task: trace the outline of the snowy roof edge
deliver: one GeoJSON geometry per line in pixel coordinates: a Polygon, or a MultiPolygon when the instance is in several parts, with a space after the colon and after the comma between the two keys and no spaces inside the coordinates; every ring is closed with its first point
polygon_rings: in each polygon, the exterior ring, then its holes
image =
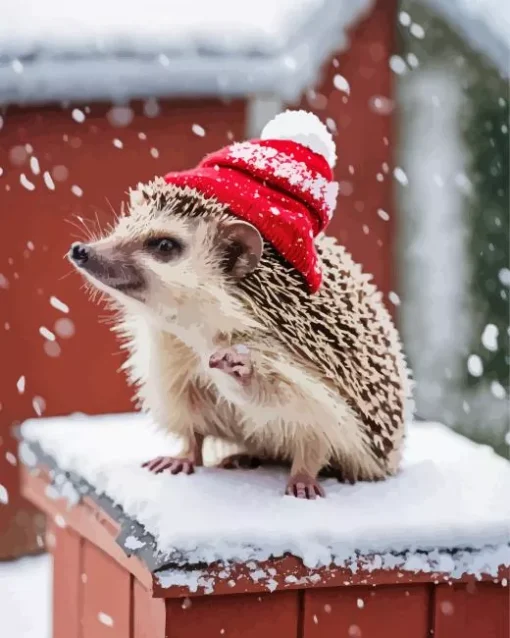
{"type": "MultiPolygon", "coordinates": [[[[63,476],[80,495],[77,503],[69,502],[69,507],[76,505],[85,496],[90,498],[119,524],[120,531],[114,540],[128,556],[136,556],[157,579],[163,588],[174,586],[188,586],[191,592],[196,592],[199,586],[210,587],[211,576],[201,562],[188,561],[188,556],[177,551],[171,555],[161,552],[154,536],[137,521],[130,516],[106,494],[97,492],[95,488],[78,474],[60,469],[54,458],[44,450],[37,441],[24,439],[20,425],[14,433],[19,442],[19,458],[27,468],[32,469],[43,463],[49,470],[53,485],[59,484],[58,475],[63,476]]],[[[344,567],[356,572],[359,568],[369,572],[380,568],[414,572],[447,573],[456,578],[475,573],[471,565],[476,564],[479,573],[496,576],[490,565],[494,561],[493,556],[501,558],[500,565],[510,566],[510,544],[496,546],[449,548],[438,547],[429,549],[409,548],[404,551],[373,552],[367,555],[356,552],[333,562],[334,567],[344,567]]],[[[237,562],[230,560],[226,562],[215,561],[217,577],[230,578],[230,568],[237,562]]],[[[271,575],[265,574],[270,589],[273,581],[271,575]]],[[[254,564],[261,562],[251,557],[250,562],[254,564]]],[[[309,582],[315,582],[312,575],[309,582]]],[[[65,494],[57,494],[56,499],[65,494]]]]}
{"type": "MultiPolygon", "coordinates": [[[[112,499],[105,494],[99,494],[92,485],[76,473],[60,469],[54,458],[43,450],[42,446],[36,441],[28,441],[22,438],[21,428],[17,428],[15,435],[19,442],[19,456],[22,463],[29,469],[34,469],[41,464],[49,470],[53,486],[63,483],[57,477],[63,477],[69,482],[79,495],[79,501],[73,502],[68,500],[69,507],[79,503],[84,496],[89,497],[115,521],[119,524],[120,531],[115,541],[128,556],[135,555],[141,560],[150,572],[166,568],[173,563],[158,550],[156,541],[153,535],[144,530],[143,526],[124,512],[120,506],[115,504],[112,499]],[[128,547],[128,538],[135,538],[139,543],[139,547],[132,549],[128,547]]],[[[54,498],[66,497],[65,493],[56,493],[54,498]]],[[[51,499],[51,490],[47,494],[51,499]]]]}
{"type": "Polygon", "coordinates": [[[103,57],[78,59],[36,58],[25,64],[20,62],[16,65],[0,65],[0,104],[36,104],[60,101],[117,101],[153,97],[206,97],[245,98],[256,94],[273,95],[289,103],[298,100],[302,93],[315,82],[320,68],[335,51],[342,52],[348,47],[347,30],[367,15],[373,7],[374,0],[358,0],[347,7],[342,3],[328,5],[331,14],[324,25],[324,11],[308,24],[304,37],[294,37],[292,47],[273,56],[194,55],[175,58],[179,64],[172,64],[173,57],[168,57],[163,65],[157,58],[129,57],[103,57]]]}
{"type": "MultiPolygon", "coordinates": [[[[502,34],[492,27],[490,23],[479,16],[470,15],[461,5],[465,4],[465,0],[418,0],[440,15],[464,36],[467,41],[476,49],[487,56],[498,69],[502,76],[510,78],[510,40],[505,38],[502,34]]],[[[504,20],[504,16],[494,16],[493,20],[504,20]]],[[[510,23],[509,25],[509,38],[510,38],[510,23]]]]}

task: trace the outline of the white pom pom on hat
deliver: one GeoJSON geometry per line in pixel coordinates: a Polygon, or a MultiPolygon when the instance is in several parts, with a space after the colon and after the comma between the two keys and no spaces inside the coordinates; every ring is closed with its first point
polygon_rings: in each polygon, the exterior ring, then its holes
{"type": "Polygon", "coordinates": [[[335,166],[337,157],[335,143],[331,134],[323,123],[315,114],[302,110],[286,110],[276,116],[265,125],[259,138],[265,140],[274,139],[289,140],[303,145],[324,157],[332,169],[335,166]]]}

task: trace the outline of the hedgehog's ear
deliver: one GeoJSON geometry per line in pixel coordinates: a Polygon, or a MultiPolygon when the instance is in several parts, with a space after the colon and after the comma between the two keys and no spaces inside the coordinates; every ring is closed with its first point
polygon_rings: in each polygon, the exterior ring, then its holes
{"type": "Polygon", "coordinates": [[[219,234],[223,256],[224,269],[236,279],[240,279],[251,272],[255,270],[259,263],[263,252],[263,240],[258,230],[252,225],[246,222],[237,220],[224,222],[220,227],[219,234]]]}

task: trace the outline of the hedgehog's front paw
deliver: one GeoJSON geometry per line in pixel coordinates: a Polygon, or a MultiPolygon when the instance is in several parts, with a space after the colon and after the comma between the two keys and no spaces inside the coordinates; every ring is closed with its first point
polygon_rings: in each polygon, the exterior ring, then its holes
{"type": "Polygon", "coordinates": [[[188,475],[194,473],[195,465],[194,461],[189,458],[180,458],[168,457],[162,456],[164,457],[158,457],[144,463],[142,467],[147,469],[154,474],[159,474],[164,471],[168,471],[173,475],[181,473],[188,474],[188,475]]]}
{"type": "Polygon", "coordinates": [[[239,344],[231,347],[220,349],[211,356],[209,360],[209,367],[221,370],[231,376],[244,385],[249,382],[253,374],[253,368],[250,351],[248,347],[242,344],[239,344]]]}
{"type": "Polygon", "coordinates": [[[318,480],[307,474],[303,473],[292,475],[287,483],[286,494],[303,499],[315,499],[318,497],[325,497],[325,493],[323,487],[319,484],[318,480]]]}

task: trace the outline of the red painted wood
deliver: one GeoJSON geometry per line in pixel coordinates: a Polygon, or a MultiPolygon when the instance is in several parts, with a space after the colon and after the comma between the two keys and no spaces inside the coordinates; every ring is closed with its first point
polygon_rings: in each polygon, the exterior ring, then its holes
{"type": "Polygon", "coordinates": [[[469,583],[471,584],[439,585],[435,588],[434,607],[434,638],[508,638],[510,631],[510,588],[491,583],[469,583]]]}
{"type": "MultiPolygon", "coordinates": [[[[0,476],[10,495],[11,507],[0,510],[0,556],[12,551],[3,544],[21,543],[22,531],[8,534],[23,504],[18,493],[18,469],[9,465],[4,454],[15,447],[8,434],[11,425],[35,414],[34,404],[48,416],[79,411],[90,413],[117,412],[131,409],[130,393],[123,375],[117,372],[123,360],[118,346],[106,323],[97,319],[107,315],[105,310],[90,302],[82,289],[82,281],[63,257],[71,242],[86,235],[76,216],[84,218],[91,229],[112,219],[112,207],[117,211],[129,187],[172,170],[193,166],[206,153],[228,143],[230,131],[235,139],[242,139],[245,128],[245,102],[235,101],[225,104],[215,100],[160,101],[158,117],[146,116],[143,103],[132,103],[133,119],[127,126],[119,128],[111,124],[108,105],[92,105],[82,124],[72,118],[72,108],[86,109],[84,105],[19,108],[8,107],[3,116],[0,147],[0,269],[0,352],[9,365],[0,365],[0,476]],[[48,300],[53,294],[70,307],[69,316],[51,307],[48,300]],[[57,333],[57,343],[48,343],[38,331],[41,326],[57,333]],[[193,122],[205,127],[206,135],[202,138],[192,132],[193,122]],[[37,158],[40,172],[35,176],[30,163],[31,156],[37,158]],[[17,382],[23,374],[26,380],[24,392],[18,393],[17,382]],[[61,337],[57,331],[71,327],[74,331],[73,336],[61,337]],[[52,176],[54,190],[47,187],[44,178],[45,172],[52,176]],[[36,187],[29,191],[20,183],[26,178],[36,187]],[[73,185],[84,191],[80,198],[71,191],[73,185]],[[123,142],[122,150],[113,145],[115,138],[123,142]],[[71,320],[73,324],[56,324],[63,319],[71,320]]],[[[35,533],[16,552],[35,544],[35,533]]],[[[23,528],[31,529],[29,518],[23,528]]]]}
{"type": "Polygon", "coordinates": [[[53,638],[81,638],[80,626],[81,620],[81,583],[80,576],[82,565],[82,538],[68,528],[62,529],[54,523],[49,523],[47,531],[47,545],[53,556],[53,638]]]}
{"type": "Polygon", "coordinates": [[[142,584],[134,579],[133,586],[133,638],[165,638],[166,616],[166,608],[165,601],[161,599],[156,599],[152,597],[152,592],[144,588],[142,584]]]}
{"type": "Polygon", "coordinates": [[[85,541],[83,553],[83,613],[82,618],[83,638],[132,638],[132,623],[131,600],[132,577],[130,573],[119,565],[110,557],[89,543],[85,541]]]}
{"type": "Polygon", "coordinates": [[[299,594],[295,592],[277,592],[258,595],[246,595],[172,599],[167,600],[167,617],[166,638],[241,638],[267,638],[271,637],[286,638],[297,638],[299,625],[299,594]]]}
{"type": "Polygon", "coordinates": [[[429,634],[429,601],[431,593],[430,586],[396,586],[373,587],[355,587],[344,589],[329,589],[309,591],[304,592],[304,627],[303,638],[427,638],[429,634]]]}
{"type": "Polygon", "coordinates": [[[141,561],[134,556],[128,557],[124,551],[115,541],[119,526],[112,522],[107,515],[96,506],[92,506],[90,499],[86,498],[78,505],[69,510],[66,499],[49,499],[46,495],[46,489],[49,484],[48,474],[41,469],[38,475],[33,474],[23,467],[22,472],[22,491],[26,498],[53,519],[57,516],[62,517],[68,527],[110,556],[124,569],[131,573],[147,588],[151,588],[153,583],[153,576],[141,561]]]}
{"type": "Polygon", "coordinates": [[[328,231],[346,246],[356,260],[363,264],[365,271],[374,274],[374,280],[385,294],[395,289],[393,268],[395,228],[394,192],[392,175],[394,140],[393,122],[395,117],[393,75],[388,61],[395,48],[397,0],[377,0],[373,11],[352,30],[348,49],[328,63],[323,71],[323,79],[314,91],[308,93],[301,103],[302,108],[313,110],[324,122],[330,117],[337,129],[336,140],[338,158],[334,174],[341,185],[337,209],[328,231]],[[332,83],[336,74],[342,75],[349,82],[350,94],[337,90],[332,83]],[[391,216],[387,222],[377,213],[380,208],[391,216]]]}

